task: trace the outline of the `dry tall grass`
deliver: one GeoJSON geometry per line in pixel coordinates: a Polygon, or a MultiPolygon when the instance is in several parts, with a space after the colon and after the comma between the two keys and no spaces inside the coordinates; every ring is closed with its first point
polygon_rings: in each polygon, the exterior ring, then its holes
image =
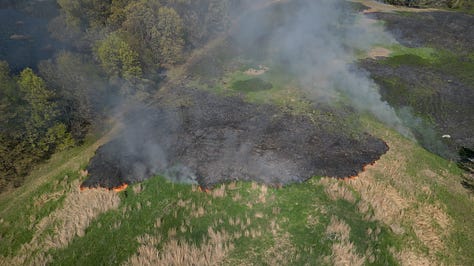
{"type": "Polygon", "coordinates": [[[117,209],[121,200],[116,193],[103,189],[85,190],[80,192],[78,179],[72,185],[72,191],[66,197],[62,208],[56,210],[36,224],[34,229],[36,230],[31,241],[21,247],[17,256],[12,258],[6,258],[6,265],[22,265],[26,264],[33,265],[46,265],[50,258],[45,255],[48,250],[60,248],[67,246],[74,237],[78,236],[80,237],[84,235],[85,230],[89,225],[91,221],[101,213],[111,209],[117,209]],[[53,235],[49,234],[47,230],[53,228],[53,235]]]}
{"type": "Polygon", "coordinates": [[[319,183],[325,187],[325,191],[332,200],[344,199],[354,204],[356,200],[354,196],[352,191],[343,183],[333,178],[323,178],[321,179],[320,179],[319,183]]]}
{"type": "Polygon", "coordinates": [[[215,198],[221,198],[225,196],[226,194],[226,188],[225,184],[223,184],[217,188],[214,188],[212,191],[212,196],[215,198]]]}
{"type": "Polygon", "coordinates": [[[333,216],[329,225],[326,230],[326,234],[335,241],[332,246],[332,254],[331,259],[334,265],[339,266],[345,266],[349,265],[354,266],[360,266],[364,264],[366,260],[364,256],[360,256],[356,251],[354,245],[349,241],[350,227],[344,221],[340,220],[333,216]]]}
{"type": "Polygon", "coordinates": [[[258,202],[263,203],[267,202],[266,201],[266,197],[268,192],[268,187],[266,185],[262,184],[260,187],[260,193],[258,197],[258,202]]]}
{"type": "Polygon", "coordinates": [[[424,204],[418,209],[414,209],[410,210],[409,217],[416,217],[412,226],[415,233],[418,238],[422,241],[425,246],[429,247],[429,253],[434,256],[436,252],[443,250],[445,246],[444,243],[444,239],[449,231],[449,225],[451,224],[451,220],[449,216],[438,206],[431,204],[424,204]]]}
{"type": "Polygon", "coordinates": [[[264,255],[264,259],[267,265],[291,265],[292,261],[296,259],[297,253],[297,249],[291,240],[291,236],[288,232],[282,233],[280,232],[273,235],[274,244],[270,248],[265,251],[264,255]]]}
{"type": "Polygon", "coordinates": [[[92,220],[100,214],[109,210],[118,208],[120,201],[118,194],[104,189],[96,189],[80,191],[77,186],[75,190],[67,196],[64,203],[64,207],[54,212],[46,218],[46,223],[53,224],[59,224],[55,226],[54,235],[49,237],[45,241],[45,245],[49,248],[57,248],[64,247],[76,236],[82,237],[86,229],[92,220]]]}
{"type": "Polygon", "coordinates": [[[146,235],[140,238],[141,245],[136,254],[131,257],[124,265],[184,265],[217,265],[223,261],[230,250],[234,248],[230,241],[233,237],[224,231],[215,231],[211,228],[208,228],[208,237],[199,247],[182,240],[170,239],[160,251],[156,247],[159,242],[159,238],[156,238],[146,235]]]}
{"type": "Polygon", "coordinates": [[[427,266],[438,265],[424,256],[414,251],[410,250],[404,250],[400,252],[394,252],[395,257],[396,257],[402,266],[427,266]]]}
{"type": "Polygon", "coordinates": [[[360,175],[360,178],[348,181],[352,188],[359,192],[361,197],[361,200],[358,205],[359,209],[362,213],[367,213],[371,208],[375,219],[382,221],[388,225],[397,224],[400,222],[400,217],[404,215],[405,211],[409,205],[407,199],[402,197],[395,188],[389,185],[378,182],[370,176],[371,172],[366,172],[360,175]]]}
{"type": "MultiPolygon", "coordinates": [[[[388,142],[390,149],[376,164],[360,174],[358,179],[347,181],[349,185],[361,195],[361,199],[358,203],[359,211],[366,214],[366,219],[375,219],[389,226],[395,234],[404,234],[410,238],[412,237],[404,233],[409,229],[415,232],[416,238],[408,241],[404,253],[409,254],[402,263],[406,265],[411,265],[413,259],[418,257],[422,261],[427,261],[431,264],[437,264],[439,259],[435,254],[445,248],[444,239],[449,236],[451,219],[444,211],[441,203],[436,200],[430,188],[430,182],[436,182],[444,185],[455,193],[461,188],[455,178],[450,178],[448,172],[443,176],[430,170],[423,170],[423,165],[418,166],[422,168],[412,175],[408,174],[407,168],[413,158],[409,156],[416,151],[415,145],[406,140],[395,137],[387,132],[385,136],[379,136],[388,142]],[[422,249],[414,243],[421,241],[427,249],[422,249]],[[420,202],[420,197],[428,200],[420,202]]],[[[399,253],[394,253],[398,259],[404,257],[399,253]]]]}
{"type": "Polygon", "coordinates": [[[273,238],[273,245],[265,251],[264,256],[265,262],[269,265],[291,265],[292,261],[296,259],[298,254],[297,249],[291,239],[291,234],[287,232],[282,232],[281,228],[276,219],[272,219],[269,224],[269,230],[272,234],[273,238]]]}

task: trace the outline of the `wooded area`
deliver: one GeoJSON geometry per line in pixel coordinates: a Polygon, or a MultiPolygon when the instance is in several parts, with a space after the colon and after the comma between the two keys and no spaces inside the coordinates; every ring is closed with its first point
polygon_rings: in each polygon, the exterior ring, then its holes
{"type": "MultiPolygon", "coordinates": [[[[126,0],[58,0],[56,5],[53,0],[48,2],[48,8],[53,7],[57,10],[42,11],[42,14],[60,14],[50,19],[49,30],[52,36],[63,43],[67,49],[56,52],[54,58],[39,63],[18,73],[12,73],[7,62],[0,61],[0,192],[8,187],[21,185],[24,177],[34,165],[48,158],[55,152],[81,143],[88,132],[96,122],[100,122],[120,99],[131,97],[145,99],[149,94],[158,89],[158,84],[165,70],[183,61],[188,53],[201,45],[214,36],[227,29],[230,23],[230,11],[239,1],[225,0],[142,0],[138,1],[126,0]]],[[[16,1],[5,3],[2,7],[31,9],[32,2],[24,1],[16,1]]]]}

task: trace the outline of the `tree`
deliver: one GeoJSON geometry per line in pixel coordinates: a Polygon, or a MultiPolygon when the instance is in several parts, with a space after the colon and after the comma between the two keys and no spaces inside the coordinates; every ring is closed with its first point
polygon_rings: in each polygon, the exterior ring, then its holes
{"type": "Polygon", "coordinates": [[[184,37],[183,22],[178,13],[173,8],[162,6],[158,1],[140,1],[133,2],[126,7],[126,12],[127,16],[122,25],[121,30],[129,38],[126,38],[129,44],[139,52],[141,59],[149,69],[171,65],[180,61],[182,57],[182,53],[184,45],[184,37]]]}
{"type": "Polygon", "coordinates": [[[83,29],[90,27],[94,28],[101,27],[105,27],[107,19],[110,14],[110,8],[112,0],[57,0],[59,5],[66,16],[66,20],[69,26],[77,27],[83,29]]]}
{"type": "Polygon", "coordinates": [[[57,121],[58,115],[57,105],[54,101],[54,93],[47,88],[44,81],[28,68],[21,72],[15,83],[9,75],[8,65],[0,62],[0,93],[2,97],[0,111],[0,190],[9,184],[14,183],[18,184],[34,163],[46,158],[56,150],[72,146],[74,142],[65,125],[57,121]]]}
{"type": "Polygon", "coordinates": [[[55,91],[57,99],[58,108],[60,112],[61,119],[73,136],[76,141],[81,142],[85,136],[91,124],[95,121],[101,119],[101,111],[104,107],[104,98],[108,96],[110,87],[107,83],[104,72],[93,61],[91,57],[69,52],[59,52],[53,60],[44,61],[39,64],[39,69],[40,75],[47,81],[47,87],[55,91]]]}
{"type": "Polygon", "coordinates": [[[6,128],[11,127],[10,122],[15,115],[11,112],[15,103],[19,101],[19,97],[15,86],[15,82],[10,76],[10,71],[8,63],[4,61],[0,61],[0,125],[4,125],[6,128]]]}
{"type": "Polygon", "coordinates": [[[183,35],[183,23],[181,19],[174,9],[166,7],[161,7],[158,11],[158,22],[156,26],[152,28],[151,32],[152,40],[152,49],[155,55],[158,55],[163,63],[167,65],[172,65],[182,60],[182,52],[184,44],[183,35]]]}
{"type": "Polygon", "coordinates": [[[209,0],[209,4],[207,12],[205,18],[205,26],[209,34],[213,35],[217,33],[225,30],[229,27],[230,23],[229,14],[229,4],[228,0],[209,0]]]}
{"type": "Polygon", "coordinates": [[[53,121],[58,116],[57,105],[52,100],[54,94],[46,88],[45,81],[38,77],[29,67],[21,72],[18,81],[19,89],[25,102],[23,109],[23,115],[26,121],[28,121],[27,126],[27,130],[30,134],[35,135],[37,130],[46,129],[51,126],[53,121]]]}
{"type": "Polygon", "coordinates": [[[105,39],[99,42],[96,50],[96,54],[103,68],[110,76],[123,78],[129,80],[141,77],[142,71],[139,60],[139,56],[126,42],[121,39],[117,33],[112,33],[105,39]]]}

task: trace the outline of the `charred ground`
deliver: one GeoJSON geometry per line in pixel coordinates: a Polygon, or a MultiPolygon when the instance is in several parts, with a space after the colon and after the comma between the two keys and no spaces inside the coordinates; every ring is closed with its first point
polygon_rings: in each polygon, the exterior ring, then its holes
{"type": "Polygon", "coordinates": [[[409,12],[386,13],[372,13],[369,15],[376,19],[385,21],[386,29],[390,31],[397,39],[402,44],[409,47],[424,47],[426,46],[444,49],[450,49],[460,51],[472,51],[474,48],[474,44],[472,41],[474,38],[474,31],[472,27],[474,20],[473,15],[456,12],[441,11],[437,12],[407,13],[409,12]]]}
{"type": "Polygon", "coordinates": [[[462,147],[473,148],[474,144],[473,134],[474,126],[472,116],[474,109],[472,102],[474,95],[474,80],[472,75],[474,68],[474,48],[473,44],[474,32],[472,26],[474,22],[474,16],[462,13],[448,12],[426,12],[422,13],[375,13],[370,15],[385,22],[387,27],[408,52],[381,59],[369,59],[359,62],[361,66],[370,72],[371,77],[380,85],[382,97],[392,105],[400,109],[409,108],[418,118],[416,124],[418,128],[412,127],[412,129],[423,146],[433,152],[451,159],[457,158],[457,153],[462,147]],[[434,132],[428,133],[424,130],[428,127],[432,127],[434,132]],[[442,135],[448,135],[452,138],[441,139],[442,135]],[[420,127],[423,122],[426,126],[420,127]]]}
{"type": "MultiPolygon", "coordinates": [[[[381,140],[364,133],[354,136],[353,131],[339,127],[337,122],[320,119],[306,115],[288,114],[271,105],[259,105],[245,102],[237,97],[224,97],[196,89],[176,89],[162,95],[161,99],[152,107],[131,112],[126,119],[127,127],[121,135],[98,149],[88,168],[89,177],[82,185],[86,187],[105,187],[110,188],[143,180],[160,173],[181,181],[197,181],[202,187],[210,187],[217,183],[234,180],[252,180],[268,184],[285,184],[304,181],[314,176],[329,176],[342,178],[356,175],[367,165],[372,163],[388,150],[388,146],[381,140]]],[[[342,112],[333,111],[332,116],[341,116],[342,112]]]]}

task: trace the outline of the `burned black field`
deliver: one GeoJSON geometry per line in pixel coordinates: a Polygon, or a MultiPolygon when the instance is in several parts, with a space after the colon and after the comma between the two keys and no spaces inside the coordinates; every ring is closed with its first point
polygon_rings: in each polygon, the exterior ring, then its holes
{"type": "Polygon", "coordinates": [[[458,152],[464,148],[474,149],[474,121],[472,117],[474,110],[474,105],[471,101],[474,97],[474,48],[473,44],[474,34],[474,16],[466,14],[453,12],[426,12],[424,13],[377,13],[371,14],[374,18],[385,21],[387,29],[392,33],[399,43],[414,50],[412,54],[395,55],[388,58],[370,59],[362,60],[359,65],[370,72],[371,77],[378,83],[383,99],[396,108],[411,110],[417,119],[410,118],[406,121],[422,146],[434,153],[450,159],[459,159],[458,152]],[[429,57],[415,53],[418,48],[428,48],[433,50],[429,57]],[[443,135],[450,138],[441,139],[443,135]],[[428,132],[427,128],[433,129],[428,132]]]}
{"type": "Polygon", "coordinates": [[[473,15],[454,12],[439,11],[439,12],[403,13],[373,13],[369,15],[378,20],[386,21],[385,28],[392,33],[402,45],[410,47],[434,47],[443,49],[451,49],[462,52],[474,51],[474,44],[472,41],[474,38],[474,31],[472,27],[474,20],[473,15]]]}
{"type": "Polygon", "coordinates": [[[112,188],[146,179],[157,174],[162,174],[174,180],[189,182],[198,182],[201,187],[211,187],[218,183],[234,180],[251,180],[267,184],[278,185],[304,181],[314,176],[328,176],[342,178],[356,175],[367,165],[372,163],[388,150],[388,146],[381,140],[364,133],[352,138],[343,128],[338,128],[333,121],[316,122],[308,116],[287,114],[272,106],[248,103],[236,97],[223,97],[195,89],[179,89],[164,97],[152,107],[131,112],[126,119],[126,128],[120,136],[99,148],[87,168],[89,177],[81,186],[112,188]],[[170,99],[182,99],[178,101],[170,103],[170,99]]]}

